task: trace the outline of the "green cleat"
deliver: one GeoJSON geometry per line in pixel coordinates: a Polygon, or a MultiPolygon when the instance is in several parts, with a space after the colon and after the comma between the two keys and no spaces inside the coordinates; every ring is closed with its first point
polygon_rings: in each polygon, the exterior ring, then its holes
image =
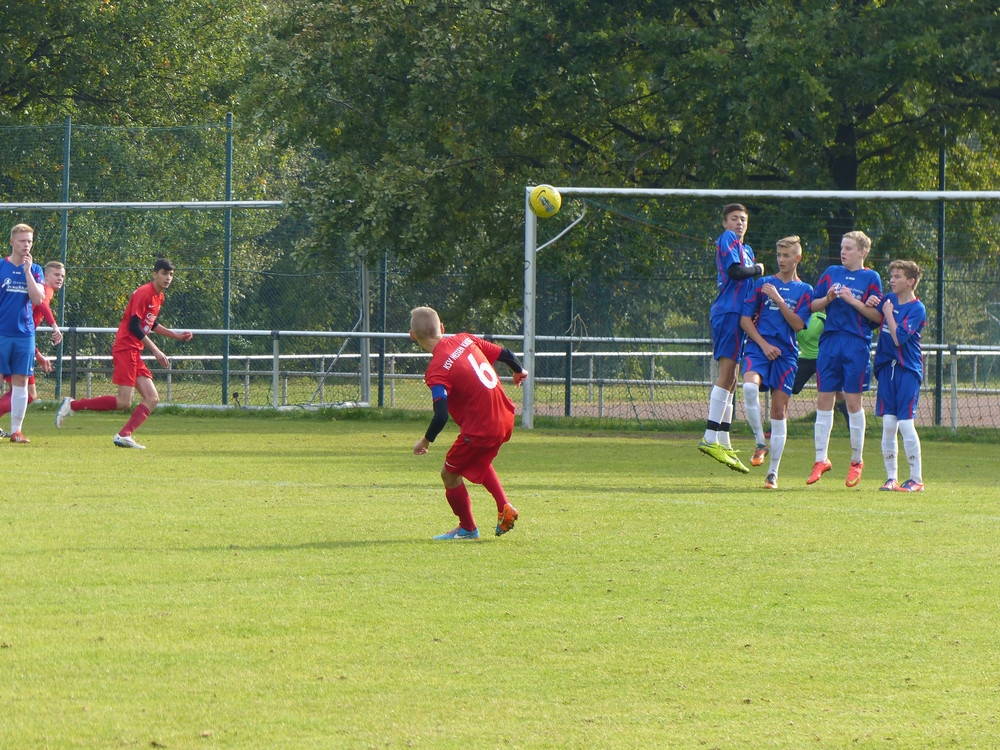
{"type": "Polygon", "coordinates": [[[737,451],[730,447],[722,446],[722,449],[729,459],[728,466],[733,470],[744,474],[749,473],[750,469],[741,462],[737,455],[737,451]]]}
{"type": "Polygon", "coordinates": [[[698,448],[700,451],[713,458],[724,465],[733,470],[742,473],[748,473],[749,469],[740,462],[732,448],[727,448],[718,443],[708,443],[703,440],[699,441],[698,448]]]}
{"type": "Polygon", "coordinates": [[[729,465],[729,460],[721,444],[717,442],[713,443],[707,443],[703,438],[698,445],[698,449],[703,453],[709,456],[722,464],[729,465]]]}

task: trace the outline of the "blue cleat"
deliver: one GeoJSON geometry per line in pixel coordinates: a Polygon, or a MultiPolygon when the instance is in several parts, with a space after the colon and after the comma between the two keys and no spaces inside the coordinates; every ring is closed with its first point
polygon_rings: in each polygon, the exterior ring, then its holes
{"type": "Polygon", "coordinates": [[[459,526],[448,532],[433,537],[434,540],[476,540],[480,537],[478,528],[471,531],[467,531],[459,526]]]}

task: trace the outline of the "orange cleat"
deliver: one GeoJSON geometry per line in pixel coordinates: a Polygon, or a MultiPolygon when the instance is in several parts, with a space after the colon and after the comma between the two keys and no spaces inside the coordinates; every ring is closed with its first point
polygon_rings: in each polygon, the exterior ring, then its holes
{"type": "Polygon", "coordinates": [[[10,438],[11,443],[27,444],[31,441],[26,437],[19,431],[11,434],[10,438]]]}
{"type": "Polygon", "coordinates": [[[832,463],[828,460],[815,462],[810,475],[805,484],[813,484],[819,481],[822,475],[832,469],[832,463]]]}
{"type": "Polygon", "coordinates": [[[854,487],[861,481],[863,468],[863,462],[852,462],[850,466],[846,481],[846,487],[854,487]]]}
{"type": "Polygon", "coordinates": [[[519,517],[518,511],[510,504],[506,502],[502,511],[498,513],[498,520],[495,532],[497,536],[503,535],[514,528],[515,522],[519,517]]]}
{"type": "Polygon", "coordinates": [[[751,466],[761,466],[769,452],[767,446],[763,444],[757,444],[751,460],[751,466]]]}

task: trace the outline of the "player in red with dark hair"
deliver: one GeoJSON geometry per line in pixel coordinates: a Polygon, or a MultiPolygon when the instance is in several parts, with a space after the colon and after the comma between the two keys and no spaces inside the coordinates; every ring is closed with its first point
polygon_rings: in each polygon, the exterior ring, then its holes
{"type": "Polygon", "coordinates": [[[418,307],[411,311],[410,337],[432,356],[425,375],[425,381],[431,390],[434,403],[434,415],[425,435],[414,444],[413,452],[418,455],[425,454],[450,417],[459,425],[460,433],[447,454],[441,471],[446,497],[459,522],[459,526],[433,538],[437,540],[479,539],[479,532],[472,513],[471,498],[463,479],[482,485],[493,495],[497,505],[498,519],[495,534],[499,536],[511,530],[519,516],[518,512],[508,501],[492,463],[502,445],[510,439],[513,430],[515,407],[500,385],[499,377],[491,365],[497,361],[505,362],[513,371],[514,384],[520,386],[529,375],[509,349],[467,333],[460,333],[445,339],[443,326],[436,311],[428,307],[418,307]]]}
{"type": "Polygon", "coordinates": [[[127,448],[145,449],[132,438],[133,432],[141,426],[159,402],[159,397],[150,372],[141,358],[144,349],[149,349],[163,369],[170,367],[169,359],[147,335],[151,332],[181,341],[188,341],[194,336],[190,331],[176,332],[158,323],[158,315],[164,300],[165,292],[173,280],[174,266],[169,260],[161,258],[155,262],[151,281],[134,291],[125,310],[112,348],[113,370],[113,381],[118,387],[117,395],[74,400],[68,397],[64,399],[56,416],[56,426],[61,427],[65,419],[77,411],[85,410],[102,411],[123,410],[131,408],[135,389],[142,399],[123,428],[112,438],[115,446],[127,448]]]}

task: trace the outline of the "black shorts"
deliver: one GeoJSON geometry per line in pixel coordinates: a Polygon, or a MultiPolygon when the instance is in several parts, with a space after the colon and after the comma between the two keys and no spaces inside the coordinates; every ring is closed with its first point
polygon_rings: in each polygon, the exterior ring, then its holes
{"type": "Polygon", "coordinates": [[[798,367],[795,380],[791,391],[793,395],[800,393],[807,382],[813,377],[816,372],[817,359],[806,359],[800,358],[798,361],[798,367]]]}

